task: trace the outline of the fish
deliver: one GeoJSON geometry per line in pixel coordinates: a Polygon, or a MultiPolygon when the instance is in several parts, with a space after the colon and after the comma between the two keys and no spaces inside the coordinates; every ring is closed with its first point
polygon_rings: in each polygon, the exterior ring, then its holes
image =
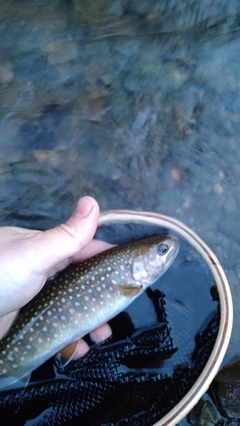
{"type": "Polygon", "coordinates": [[[175,236],[167,235],[158,235],[113,247],[81,263],[70,265],[52,279],[48,280],[39,294],[20,310],[19,315],[8,333],[0,342],[0,391],[26,386],[33,371],[50,358],[72,342],[76,341],[121,312],[161,276],[173,262],[179,250],[179,241],[175,236]]]}

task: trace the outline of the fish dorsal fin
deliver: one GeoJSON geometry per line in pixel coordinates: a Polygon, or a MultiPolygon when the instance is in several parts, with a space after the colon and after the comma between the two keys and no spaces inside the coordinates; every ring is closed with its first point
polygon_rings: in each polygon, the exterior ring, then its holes
{"type": "Polygon", "coordinates": [[[143,287],[142,285],[138,286],[128,285],[119,285],[118,288],[121,295],[130,298],[135,297],[137,295],[142,291],[143,287]]]}

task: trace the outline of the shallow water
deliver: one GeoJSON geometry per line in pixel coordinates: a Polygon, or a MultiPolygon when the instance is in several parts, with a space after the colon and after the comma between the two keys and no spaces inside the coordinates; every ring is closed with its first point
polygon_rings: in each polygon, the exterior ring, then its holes
{"type": "Polygon", "coordinates": [[[98,200],[102,210],[120,208],[157,211],[178,218],[195,230],[217,255],[228,277],[234,299],[234,323],[232,336],[224,363],[239,353],[240,341],[239,328],[240,314],[239,303],[239,257],[240,253],[239,196],[240,160],[239,141],[240,125],[239,66],[239,25],[240,7],[238,2],[176,0],[162,1],[151,0],[79,1],[55,0],[50,3],[44,0],[4,1],[0,0],[0,142],[1,146],[0,177],[1,224],[46,229],[66,219],[80,196],[90,194],[98,200]]]}

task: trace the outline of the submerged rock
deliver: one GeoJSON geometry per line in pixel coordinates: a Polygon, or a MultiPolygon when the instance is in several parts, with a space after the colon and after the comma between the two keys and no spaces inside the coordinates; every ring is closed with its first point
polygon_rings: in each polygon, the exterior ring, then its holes
{"type": "Polygon", "coordinates": [[[97,0],[86,1],[82,2],[81,0],[73,0],[73,10],[74,16],[76,20],[87,24],[100,23],[104,24],[108,19],[117,18],[121,16],[123,12],[123,10],[120,0],[114,2],[107,0],[95,1],[97,0]]]}
{"type": "Polygon", "coordinates": [[[212,426],[216,425],[219,420],[219,416],[216,409],[213,404],[210,400],[206,399],[205,395],[198,403],[189,414],[187,418],[188,422],[192,425],[205,426],[212,426]]]}
{"type": "Polygon", "coordinates": [[[214,394],[218,405],[221,412],[229,418],[235,418],[240,419],[240,357],[233,362],[224,367],[217,375],[214,381],[212,386],[212,390],[214,394]]]}
{"type": "Polygon", "coordinates": [[[0,62],[0,84],[4,85],[8,85],[9,84],[13,81],[14,77],[14,74],[12,68],[13,68],[11,63],[10,62],[4,63],[5,62],[0,62]]]}

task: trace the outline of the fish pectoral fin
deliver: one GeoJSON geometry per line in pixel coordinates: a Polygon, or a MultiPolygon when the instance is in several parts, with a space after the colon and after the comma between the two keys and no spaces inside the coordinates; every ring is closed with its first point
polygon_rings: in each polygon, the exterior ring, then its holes
{"type": "Polygon", "coordinates": [[[137,295],[142,291],[143,287],[142,285],[138,286],[128,285],[119,285],[118,288],[121,295],[130,298],[135,297],[137,295]]]}
{"type": "Polygon", "coordinates": [[[28,384],[30,379],[31,373],[30,371],[29,373],[25,373],[23,376],[19,377],[12,376],[4,378],[0,378],[0,391],[11,390],[11,389],[20,388],[25,388],[28,384]]]}

